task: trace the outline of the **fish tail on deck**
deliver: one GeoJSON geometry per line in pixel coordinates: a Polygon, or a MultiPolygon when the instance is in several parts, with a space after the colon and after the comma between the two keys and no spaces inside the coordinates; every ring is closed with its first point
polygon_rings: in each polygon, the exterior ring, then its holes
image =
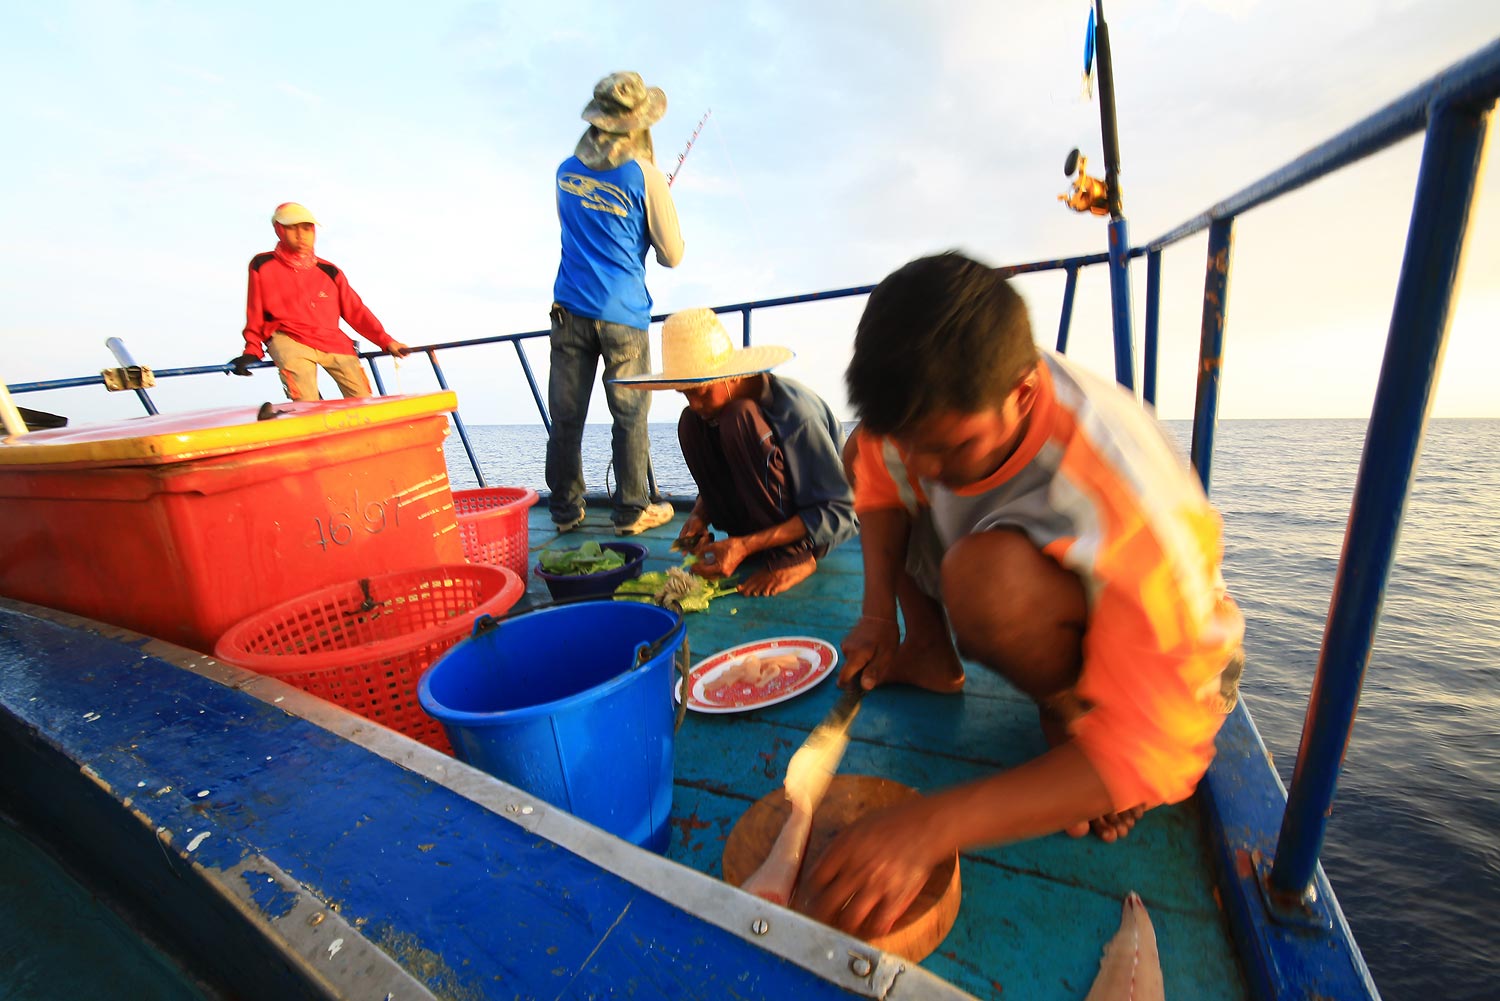
{"type": "Polygon", "coordinates": [[[1164,1001],[1164,986],[1154,930],[1143,902],[1136,893],[1130,892],[1124,900],[1120,927],[1104,948],[1099,972],[1085,1001],[1164,1001]]]}

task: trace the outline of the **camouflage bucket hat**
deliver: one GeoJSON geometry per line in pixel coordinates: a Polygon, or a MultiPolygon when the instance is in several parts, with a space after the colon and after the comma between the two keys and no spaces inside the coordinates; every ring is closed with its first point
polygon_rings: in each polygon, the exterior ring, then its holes
{"type": "Polygon", "coordinates": [[[592,99],[586,106],[581,115],[583,119],[604,132],[616,134],[627,134],[648,128],[662,118],[667,108],[666,94],[659,88],[648,88],[639,74],[634,72],[617,72],[603,78],[595,86],[592,99]]]}

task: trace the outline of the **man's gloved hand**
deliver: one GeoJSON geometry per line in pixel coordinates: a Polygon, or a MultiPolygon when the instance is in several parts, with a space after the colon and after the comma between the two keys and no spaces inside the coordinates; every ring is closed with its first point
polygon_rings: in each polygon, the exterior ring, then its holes
{"type": "Polygon", "coordinates": [[[226,366],[226,375],[232,370],[233,375],[249,377],[252,373],[248,370],[250,365],[260,360],[254,356],[247,354],[243,354],[229,361],[226,366]]]}

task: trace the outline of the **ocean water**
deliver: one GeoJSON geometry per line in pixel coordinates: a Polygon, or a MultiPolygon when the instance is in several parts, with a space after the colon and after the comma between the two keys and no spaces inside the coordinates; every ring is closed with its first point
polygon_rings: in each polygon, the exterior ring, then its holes
{"type": "Polygon", "coordinates": [[[4,1001],[57,1001],[61,999],[129,998],[156,1001],[210,1001],[211,997],[165,954],[159,951],[52,858],[0,818],[0,998],[4,1001]]]}
{"type": "MultiPolygon", "coordinates": [[[[1329,827],[1322,861],[1384,998],[1494,999],[1500,993],[1500,660],[1500,420],[1439,420],[1430,422],[1329,827]]],[[[1363,420],[1222,421],[1216,439],[1211,494],[1225,518],[1226,580],[1248,618],[1246,700],[1285,783],[1290,781],[1364,440],[1363,420]]],[[[490,484],[544,487],[545,432],[538,426],[470,428],[471,440],[490,484]]],[[[653,468],[663,493],[692,496],[695,489],[677,450],[674,425],[652,425],[653,468]]],[[[588,490],[605,492],[610,450],[608,426],[589,426],[583,444],[588,490]]],[[[447,446],[455,487],[476,484],[456,435],[447,446]]],[[[1165,422],[1185,454],[1191,433],[1188,421],[1165,422]]]]}

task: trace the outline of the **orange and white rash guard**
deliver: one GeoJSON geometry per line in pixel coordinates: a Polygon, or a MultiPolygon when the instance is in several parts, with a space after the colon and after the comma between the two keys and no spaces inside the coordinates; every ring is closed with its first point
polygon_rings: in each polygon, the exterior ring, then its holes
{"type": "Polygon", "coordinates": [[[1227,708],[1220,687],[1228,661],[1240,650],[1245,625],[1221,578],[1221,521],[1197,481],[1154,422],[1125,390],[1045,351],[1030,425],[1016,452],[989,478],[959,490],[911,477],[895,442],[862,433],[853,466],[856,511],[927,508],[944,549],[965,535],[1000,528],[1023,531],[1042,551],[1081,578],[1089,606],[1077,693],[1088,710],[1072,724],[1072,734],[1105,784],[1117,810],[1180,801],[1190,795],[1213,757],[1213,742],[1227,708]]]}

